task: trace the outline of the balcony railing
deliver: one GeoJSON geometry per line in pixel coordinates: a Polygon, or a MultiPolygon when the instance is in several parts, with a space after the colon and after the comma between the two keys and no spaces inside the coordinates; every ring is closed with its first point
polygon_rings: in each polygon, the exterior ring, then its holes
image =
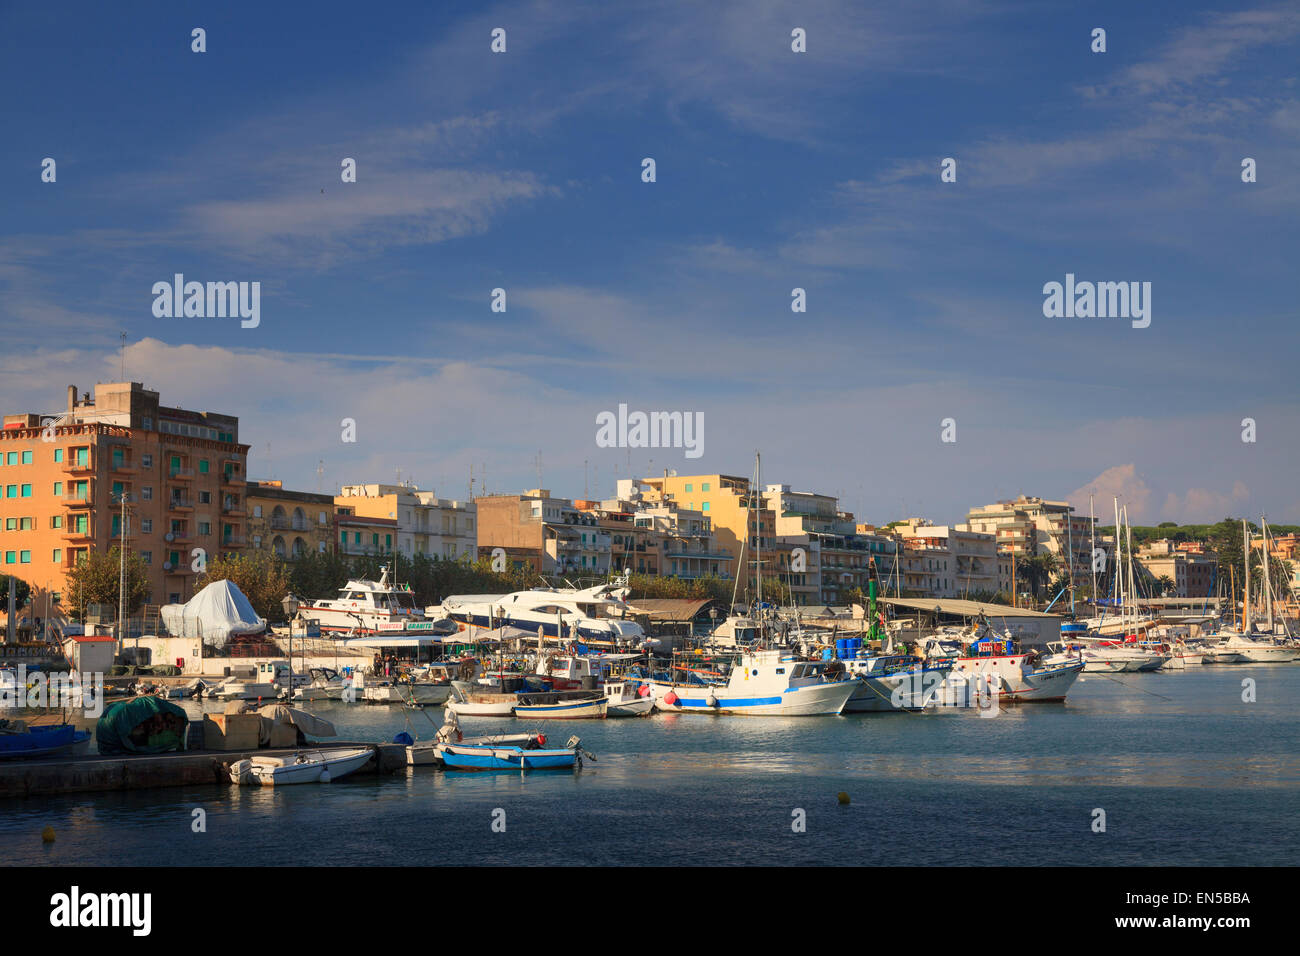
{"type": "Polygon", "coordinates": [[[63,471],[74,474],[91,474],[95,472],[95,463],[93,455],[87,455],[83,460],[71,459],[63,463],[63,471]]]}
{"type": "Polygon", "coordinates": [[[88,491],[81,492],[77,491],[65,491],[62,497],[66,507],[73,508],[92,507],[93,503],[92,497],[92,493],[88,491]]]}
{"type": "Polygon", "coordinates": [[[184,511],[192,511],[194,504],[191,499],[180,497],[174,497],[169,499],[168,506],[169,510],[184,511]]]}
{"type": "Polygon", "coordinates": [[[239,473],[222,470],[222,482],[228,484],[241,486],[246,484],[244,476],[239,473]]]}
{"type": "Polygon", "coordinates": [[[227,534],[222,537],[223,546],[232,547],[243,547],[246,543],[246,536],[242,534],[227,534]]]}
{"type": "Polygon", "coordinates": [[[173,468],[168,470],[168,479],[181,481],[188,480],[192,480],[195,476],[195,471],[190,468],[173,468]]]}

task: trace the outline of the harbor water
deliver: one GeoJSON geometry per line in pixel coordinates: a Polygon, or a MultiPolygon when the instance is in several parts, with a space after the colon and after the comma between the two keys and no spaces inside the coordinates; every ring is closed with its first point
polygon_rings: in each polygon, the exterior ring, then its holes
{"type": "MultiPolygon", "coordinates": [[[[540,726],[554,745],[577,733],[597,759],[578,772],[448,774],[428,767],[281,789],[209,786],[0,801],[0,835],[9,865],[437,865],[441,864],[626,865],[1292,865],[1300,850],[1300,665],[1197,666],[1183,672],[1082,676],[1065,703],[1005,706],[991,719],[970,710],[786,719],[660,714],[638,719],[547,722],[540,726]],[[46,825],[58,834],[53,844],[40,840],[46,825]],[[205,829],[195,833],[199,808],[205,829]]],[[[443,711],[329,702],[311,708],[337,725],[341,739],[387,741],[403,730],[430,737],[443,711]]],[[[529,729],[523,722],[466,718],[465,733],[529,729]]]]}

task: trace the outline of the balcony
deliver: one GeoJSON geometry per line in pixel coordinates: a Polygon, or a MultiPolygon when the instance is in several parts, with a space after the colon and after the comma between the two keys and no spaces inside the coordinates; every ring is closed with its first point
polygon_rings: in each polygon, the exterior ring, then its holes
{"type": "Polygon", "coordinates": [[[171,497],[168,503],[168,510],[182,512],[188,512],[193,511],[194,505],[192,499],[181,497],[171,497]]]}
{"type": "Polygon", "coordinates": [[[112,457],[110,466],[111,470],[116,473],[131,474],[137,473],[138,469],[134,461],[132,459],[112,457]]]}
{"type": "Polygon", "coordinates": [[[82,492],[74,491],[65,491],[62,497],[65,506],[72,509],[89,508],[93,507],[92,493],[89,491],[82,492]]]}
{"type": "Polygon", "coordinates": [[[190,543],[193,539],[191,533],[185,530],[171,530],[164,537],[166,541],[173,543],[190,543]]]}
{"type": "Polygon", "coordinates": [[[195,477],[195,471],[191,468],[173,468],[168,471],[167,476],[168,480],[179,481],[192,481],[195,477]]]}
{"type": "Polygon", "coordinates": [[[222,536],[222,543],[224,547],[242,547],[246,545],[246,536],[243,534],[235,534],[233,533],[222,536]]]}
{"type": "Polygon", "coordinates": [[[223,470],[221,474],[222,483],[234,486],[244,486],[246,483],[244,476],[242,474],[231,471],[223,470]]]}
{"type": "Polygon", "coordinates": [[[228,515],[236,514],[242,516],[245,512],[244,505],[240,502],[234,501],[227,499],[221,504],[221,513],[228,515]]]}
{"type": "Polygon", "coordinates": [[[79,530],[74,527],[69,527],[64,529],[60,536],[63,540],[71,542],[93,542],[93,531],[88,523],[85,529],[79,530]]]}
{"type": "Polygon", "coordinates": [[[63,471],[69,474],[95,474],[94,455],[87,455],[83,460],[72,460],[66,461],[63,465],[63,471]]]}

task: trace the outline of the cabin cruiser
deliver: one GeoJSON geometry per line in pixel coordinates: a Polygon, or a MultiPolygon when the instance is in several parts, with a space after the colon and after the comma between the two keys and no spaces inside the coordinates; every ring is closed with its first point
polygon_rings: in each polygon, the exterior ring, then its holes
{"type": "Polygon", "coordinates": [[[620,617],[626,612],[626,590],[611,583],[580,590],[572,589],[538,588],[501,595],[455,595],[446,597],[440,605],[426,608],[427,616],[453,620],[472,637],[475,632],[509,626],[529,632],[541,639],[556,642],[590,642],[640,646],[645,640],[644,630],[634,621],[620,617]]]}
{"type": "Polygon", "coordinates": [[[841,713],[850,697],[861,687],[858,681],[826,674],[827,663],[802,661],[782,649],[767,649],[743,653],[737,658],[726,676],[678,668],[668,673],[637,676],[637,669],[628,672],[627,678],[649,688],[659,711],[774,716],[833,715],[841,713]]]}
{"type": "Polygon", "coordinates": [[[314,667],[309,669],[309,683],[296,688],[293,695],[295,700],[315,701],[322,700],[342,700],[349,684],[335,669],[323,667],[314,667]]]}
{"type": "Polygon", "coordinates": [[[1294,661],[1300,657],[1300,649],[1267,639],[1267,635],[1249,636],[1235,630],[1226,630],[1219,633],[1221,640],[1207,648],[1205,659],[1207,663],[1281,663],[1294,661]]]}
{"type": "Polygon", "coordinates": [[[983,693],[995,693],[998,698],[1013,701],[1062,701],[1084,667],[1083,660],[1042,659],[1039,654],[1022,651],[1009,636],[999,636],[985,624],[972,631],[958,635],[941,633],[922,639],[919,646],[927,658],[952,658],[955,662],[952,671],[941,687],[934,703],[968,707],[983,693]]]}
{"type": "Polygon", "coordinates": [[[379,581],[361,579],[349,580],[337,598],[316,600],[304,604],[299,611],[304,618],[317,621],[322,632],[374,634],[405,630],[425,620],[425,614],[415,606],[414,596],[408,586],[396,586],[389,582],[389,567],[383,566],[379,581]]]}
{"type": "Polygon", "coordinates": [[[288,687],[290,670],[288,660],[260,661],[253,672],[242,675],[227,677],[214,687],[207,691],[206,696],[225,700],[236,699],[246,699],[277,698],[284,689],[288,687]]]}

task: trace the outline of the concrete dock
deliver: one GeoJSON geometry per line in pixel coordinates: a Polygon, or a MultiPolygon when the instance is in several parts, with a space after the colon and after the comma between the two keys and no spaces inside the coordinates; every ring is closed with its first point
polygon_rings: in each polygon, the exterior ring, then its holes
{"type": "Polygon", "coordinates": [[[243,751],[190,750],[154,755],[105,756],[96,754],[38,760],[8,760],[0,762],[0,797],[42,796],[101,791],[140,790],[165,787],[212,784],[235,787],[229,776],[229,766],[238,760],[259,756],[285,756],[300,750],[347,747],[371,747],[376,755],[355,773],[390,773],[406,764],[405,748],[401,745],[339,742],[291,748],[271,748],[243,751]]]}

